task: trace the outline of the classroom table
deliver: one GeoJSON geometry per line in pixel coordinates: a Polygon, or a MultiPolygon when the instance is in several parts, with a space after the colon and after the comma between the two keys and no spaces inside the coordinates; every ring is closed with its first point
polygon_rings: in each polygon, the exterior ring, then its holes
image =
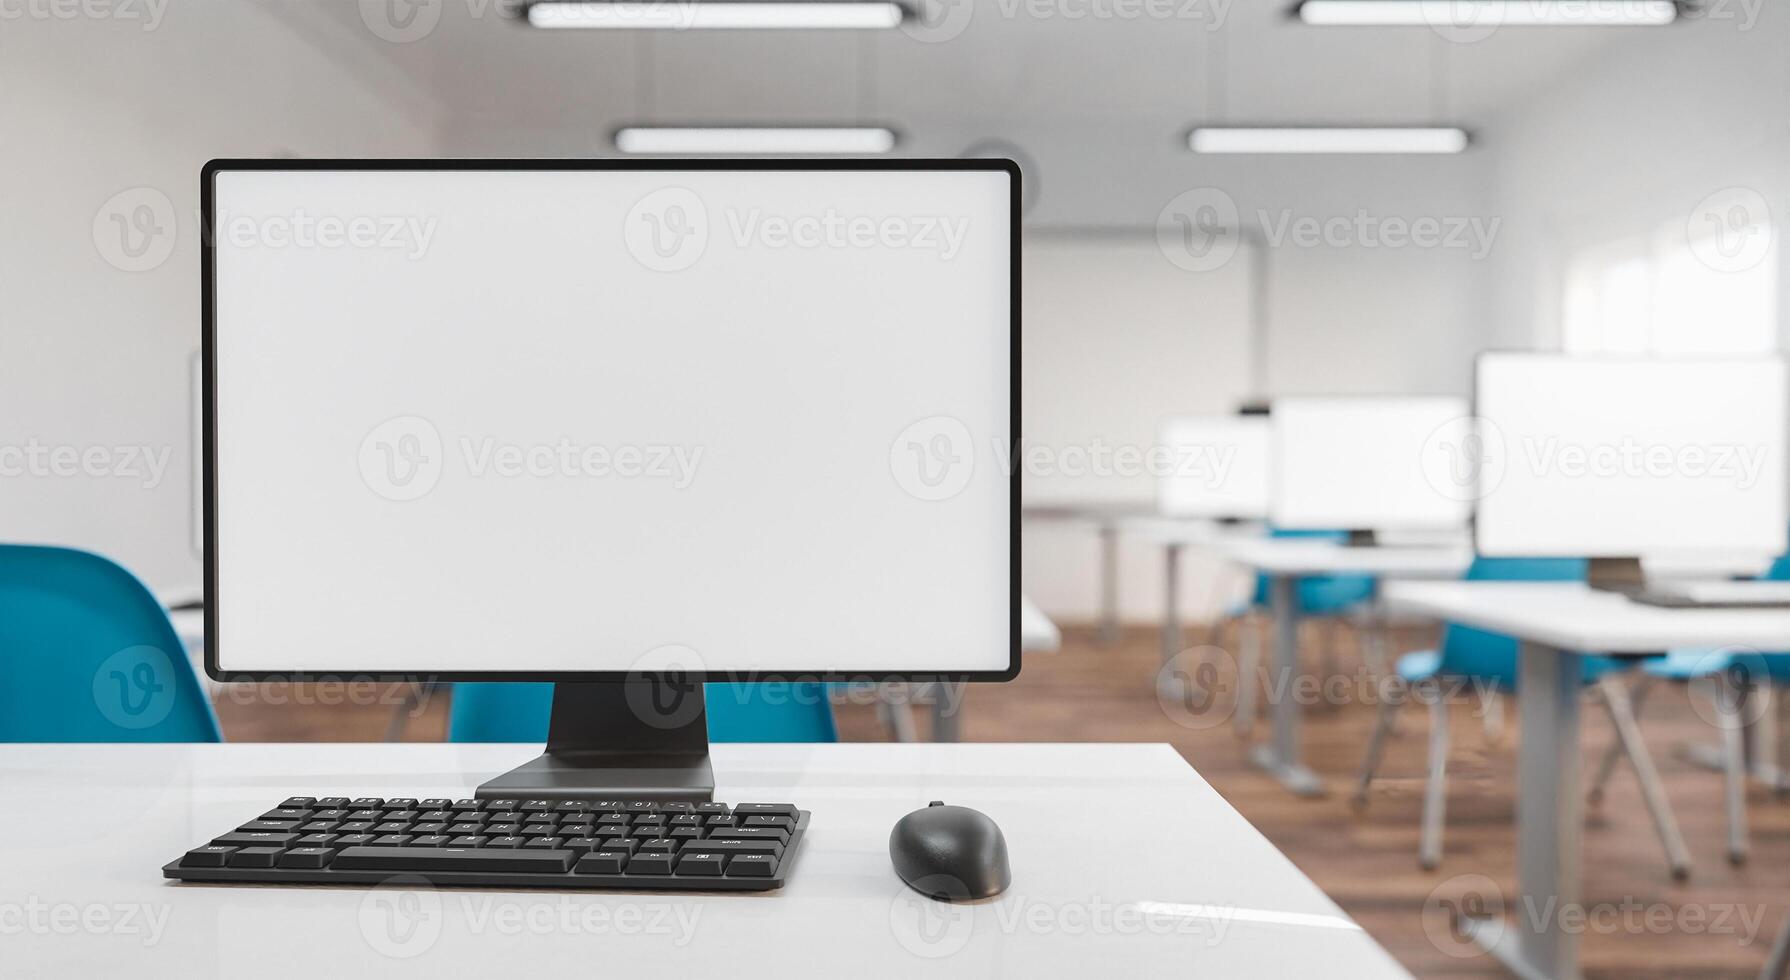
{"type": "Polygon", "coordinates": [[[1162,661],[1167,664],[1180,652],[1183,629],[1180,605],[1180,572],[1182,555],[1189,548],[1212,548],[1229,541],[1262,537],[1264,526],[1260,521],[1239,520],[1233,521],[1202,517],[1180,517],[1165,515],[1151,515],[1127,519],[1121,523],[1121,534],[1162,546],[1164,559],[1164,602],[1159,643],[1162,661]]]}
{"type": "Polygon", "coordinates": [[[791,802],[813,813],[786,887],[762,894],[434,889],[420,883],[365,888],[182,884],[163,879],[161,865],[293,795],[467,797],[481,780],[539,753],[538,744],[243,744],[201,745],[14,745],[6,749],[0,798],[0,908],[18,908],[0,958],[8,975],[167,978],[469,977],[602,975],[938,977],[1405,977],[1409,974],[1165,744],[716,744],[711,749],[721,801],[791,802]],[[933,800],[972,806],[1000,822],[1012,857],[1013,885],[997,898],[959,905],[933,903],[908,890],[891,871],[887,839],[896,820],[933,800]],[[1095,807],[1152,830],[1145,836],[1089,831],[1095,807]]]}
{"type": "MultiPolygon", "coordinates": [[[[1456,578],[1466,571],[1472,560],[1472,550],[1463,544],[1407,545],[1353,545],[1325,539],[1286,537],[1229,540],[1220,549],[1228,560],[1268,577],[1272,626],[1271,676],[1278,682],[1269,684],[1269,707],[1272,717],[1271,740],[1252,749],[1251,759],[1298,796],[1315,796],[1324,793],[1324,782],[1301,762],[1300,706],[1293,697],[1275,697],[1275,691],[1291,692],[1298,669],[1298,612],[1295,599],[1298,578],[1321,575],[1365,575],[1383,579],[1418,578],[1456,578]]],[[[1239,678],[1240,699],[1254,679],[1239,678]]]]}
{"type": "Polygon", "coordinates": [[[1121,525],[1126,519],[1150,515],[1157,511],[1154,502],[1122,501],[1086,501],[1026,504],[1020,513],[1024,520],[1089,524],[1095,528],[1100,543],[1100,559],[1098,567],[1099,616],[1096,636],[1100,643],[1115,642],[1119,633],[1118,566],[1118,547],[1121,525]]]}
{"type": "Polygon", "coordinates": [[[1545,910],[1580,908],[1581,841],[1583,814],[1579,743],[1582,651],[1610,655],[1646,655],[1677,648],[1730,646],[1763,650],[1782,649],[1790,637],[1790,609],[1671,609],[1638,604],[1617,593],[1594,590],[1580,582],[1478,582],[1404,582],[1387,585],[1383,597],[1392,608],[1515,637],[1520,641],[1519,704],[1521,730],[1518,766],[1518,896],[1507,904],[1514,917],[1468,921],[1474,939],[1520,976],[1572,980],[1579,976],[1578,930],[1559,928],[1561,917],[1545,910]]]}

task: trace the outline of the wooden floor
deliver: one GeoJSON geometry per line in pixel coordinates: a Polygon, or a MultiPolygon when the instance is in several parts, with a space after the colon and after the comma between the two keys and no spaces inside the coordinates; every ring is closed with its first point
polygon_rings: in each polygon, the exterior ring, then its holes
{"type": "MultiPolygon", "coordinates": [[[[968,694],[962,734],[970,741],[1168,741],[1243,814],[1413,972],[1424,977],[1504,977],[1489,959],[1464,953],[1448,932],[1447,907],[1488,890],[1478,876],[1485,875],[1504,896],[1514,892],[1514,705],[1503,699],[1510,722],[1502,742],[1487,737],[1473,692],[1453,698],[1446,854],[1438,872],[1421,871],[1415,861],[1428,720],[1423,706],[1406,705],[1368,807],[1357,813],[1349,804],[1349,781],[1356,771],[1373,721],[1372,692],[1346,629],[1335,629],[1337,703],[1307,708],[1306,760],[1332,784],[1325,799],[1297,800],[1245,762],[1243,747],[1228,724],[1237,684],[1229,653],[1196,658],[1214,664],[1219,696],[1204,712],[1158,701],[1153,688],[1159,665],[1156,631],[1132,628],[1112,646],[1097,645],[1088,630],[1070,628],[1060,653],[1029,655],[1020,679],[1006,685],[975,685],[968,694]]],[[[1649,701],[1642,726],[1696,863],[1689,883],[1673,883],[1631,774],[1621,768],[1585,828],[1585,904],[1605,915],[1581,940],[1587,976],[1608,978],[1755,977],[1790,905],[1790,804],[1755,786],[1750,796],[1753,859],[1739,869],[1725,862],[1721,778],[1679,760],[1674,747],[1714,736],[1681,690],[1663,687],[1649,701]]],[[[268,689],[264,697],[226,697],[218,709],[231,740],[376,740],[384,738],[405,692],[368,686],[346,698],[354,704],[319,705],[308,691],[268,689]]],[[[446,706],[437,699],[409,713],[400,736],[407,740],[439,740],[445,729],[446,706]]],[[[863,741],[887,737],[873,708],[847,705],[838,710],[843,737],[863,741]]],[[[1612,735],[1600,710],[1588,705],[1582,750],[1587,772],[1612,735]]],[[[1434,639],[1423,631],[1405,631],[1395,638],[1397,649],[1414,649],[1434,639]]],[[[1314,625],[1305,645],[1319,650],[1324,633],[1314,625]]]]}

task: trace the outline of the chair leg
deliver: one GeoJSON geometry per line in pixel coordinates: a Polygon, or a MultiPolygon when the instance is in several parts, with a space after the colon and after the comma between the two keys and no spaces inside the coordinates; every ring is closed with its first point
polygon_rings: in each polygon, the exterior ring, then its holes
{"type": "Polygon", "coordinates": [[[906,685],[893,684],[878,688],[878,711],[891,738],[896,742],[907,743],[917,742],[918,738],[911,705],[910,690],[906,685]],[[891,698],[891,694],[899,695],[891,698]]]}
{"type": "Polygon", "coordinates": [[[1767,963],[1759,976],[1759,980],[1786,980],[1790,975],[1790,917],[1781,926],[1767,959],[1767,963]]]}
{"type": "Polygon", "coordinates": [[[1649,811],[1666,852],[1672,875],[1677,881],[1688,878],[1691,864],[1689,854],[1678,828],[1658,775],[1640,735],[1626,689],[1616,675],[1607,675],[1598,681],[1605,705],[1624,751],[1634,769],[1649,811]]]}
{"type": "Polygon", "coordinates": [[[1737,866],[1745,863],[1748,849],[1748,836],[1745,792],[1748,777],[1744,730],[1741,717],[1742,693],[1731,679],[1721,679],[1714,683],[1713,700],[1721,731],[1728,838],[1728,861],[1737,866]]]}
{"type": "Polygon", "coordinates": [[[1442,855],[1446,797],[1446,768],[1449,740],[1449,715],[1447,703],[1439,688],[1431,685],[1429,753],[1429,766],[1426,781],[1420,840],[1420,866],[1426,870],[1433,870],[1439,866],[1442,855]]]}
{"type": "Polygon", "coordinates": [[[1393,692],[1394,684],[1393,679],[1385,679],[1381,685],[1381,698],[1374,728],[1352,798],[1353,805],[1358,809],[1365,807],[1368,801],[1371,783],[1383,758],[1384,747],[1400,705],[1389,696],[1393,692]]]}
{"type": "Polygon", "coordinates": [[[1238,627],[1240,653],[1238,668],[1237,705],[1233,722],[1236,737],[1247,740],[1252,734],[1256,719],[1257,704],[1260,682],[1259,674],[1261,654],[1262,632],[1251,616],[1248,622],[1240,621],[1238,627]]]}
{"type": "MultiPolygon", "coordinates": [[[[1593,806],[1601,802],[1604,789],[1623,753],[1623,742],[1619,739],[1613,740],[1603,755],[1592,778],[1588,795],[1588,800],[1593,806]]],[[[1654,679],[1643,672],[1635,682],[1629,692],[1631,713],[1637,722],[1654,679]]]]}

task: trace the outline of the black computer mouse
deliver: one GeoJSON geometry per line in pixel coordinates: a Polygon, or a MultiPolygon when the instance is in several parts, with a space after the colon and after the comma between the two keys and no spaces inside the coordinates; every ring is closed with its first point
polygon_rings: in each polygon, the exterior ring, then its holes
{"type": "Polygon", "coordinates": [[[1000,894],[1010,885],[1011,877],[1006,842],[996,822],[978,810],[933,801],[928,807],[912,812],[898,821],[891,833],[889,845],[894,870],[907,885],[934,900],[961,901],[991,897],[1000,894]]]}

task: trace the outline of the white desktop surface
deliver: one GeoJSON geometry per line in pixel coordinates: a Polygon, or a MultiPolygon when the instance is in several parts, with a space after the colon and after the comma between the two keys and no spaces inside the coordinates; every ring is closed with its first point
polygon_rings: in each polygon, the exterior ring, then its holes
{"type": "Polygon", "coordinates": [[[1022,596],[1020,600],[1020,644],[1022,651],[1035,652],[1054,652],[1060,648],[1061,635],[1059,630],[1028,597],[1022,596]]]}
{"type": "Polygon", "coordinates": [[[43,928],[6,936],[5,972],[22,976],[266,977],[646,975],[672,971],[721,976],[983,977],[1224,976],[1396,977],[1408,975],[1166,745],[866,744],[713,746],[719,800],[795,802],[814,814],[786,888],[762,895],[466,890],[188,885],[163,880],[160,865],[291,795],[467,796],[477,782],[538,752],[539,746],[447,744],[243,744],[216,745],[27,745],[7,747],[0,787],[0,901],[86,911],[134,909],[139,931],[43,928]],[[934,799],[977,807],[1001,822],[1015,867],[1012,888],[995,900],[943,907],[911,896],[891,871],[886,840],[896,819],[934,799]],[[1085,816],[1092,805],[1131,814],[1135,835],[1092,829],[1085,816]],[[147,915],[166,916],[158,939],[147,943],[147,915]]]}
{"type": "Polygon", "coordinates": [[[1239,538],[1222,543],[1223,556],[1234,562],[1272,576],[1340,574],[1382,575],[1390,577],[1454,577],[1463,573],[1472,562],[1472,550],[1464,545],[1381,545],[1351,546],[1332,541],[1304,538],[1239,538]]]}
{"type": "Polygon", "coordinates": [[[1394,608],[1514,636],[1564,650],[1606,653],[1656,653],[1675,648],[1736,646],[1771,651],[1790,647],[1790,609],[1675,609],[1638,604],[1618,594],[1595,590],[1578,582],[1481,582],[1399,582],[1386,585],[1384,599],[1394,608]]]}

